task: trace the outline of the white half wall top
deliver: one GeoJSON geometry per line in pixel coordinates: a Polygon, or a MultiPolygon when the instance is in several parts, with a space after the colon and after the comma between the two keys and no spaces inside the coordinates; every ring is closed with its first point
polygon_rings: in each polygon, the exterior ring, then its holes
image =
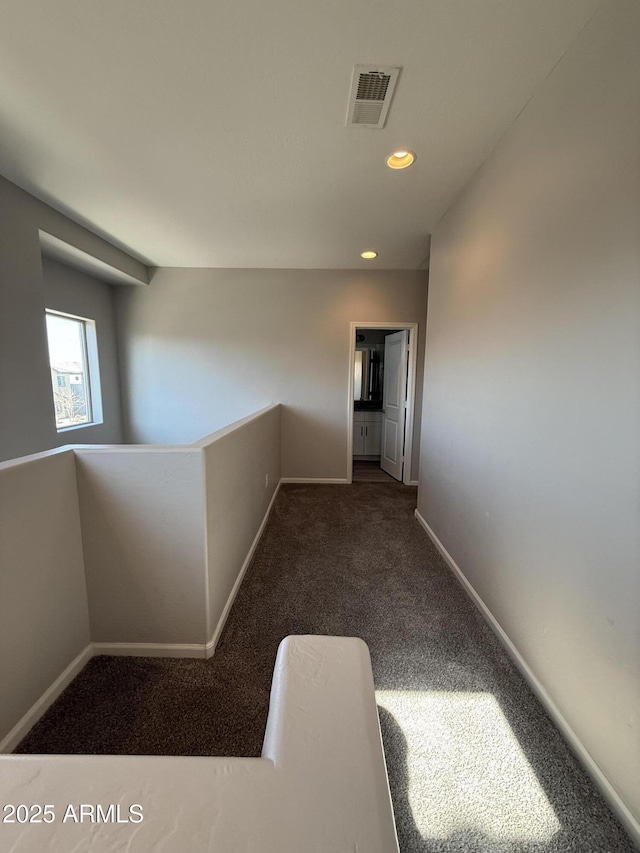
{"type": "Polygon", "coordinates": [[[399,853],[380,735],[369,654],[366,645],[357,638],[301,636],[287,638],[281,643],[276,663],[262,758],[130,756],[5,756],[0,758],[0,789],[3,804],[50,804],[51,823],[0,824],[0,848],[18,853],[46,850],[52,853],[86,850],[114,853],[153,853],[164,849],[184,853],[229,853],[242,850],[264,853],[399,853]],[[122,823],[115,822],[115,808],[108,822],[76,821],[67,808],[72,805],[77,819],[80,805],[102,807],[103,815],[111,804],[119,805],[122,823]]]}

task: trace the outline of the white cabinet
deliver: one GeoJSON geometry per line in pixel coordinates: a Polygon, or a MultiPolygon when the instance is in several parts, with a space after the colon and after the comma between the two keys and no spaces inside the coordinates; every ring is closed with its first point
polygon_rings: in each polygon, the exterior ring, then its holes
{"type": "Polygon", "coordinates": [[[360,412],[354,412],[353,433],[353,447],[352,452],[354,456],[359,456],[364,454],[364,413],[360,412]]]}
{"type": "Polygon", "coordinates": [[[381,413],[377,412],[368,413],[369,419],[373,414],[377,418],[365,421],[365,432],[364,455],[374,455],[379,456],[381,451],[381,413]]]}
{"type": "Polygon", "coordinates": [[[377,411],[355,411],[353,425],[353,456],[379,456],[381,445],[381,433],[382,413],[377,411]]]}

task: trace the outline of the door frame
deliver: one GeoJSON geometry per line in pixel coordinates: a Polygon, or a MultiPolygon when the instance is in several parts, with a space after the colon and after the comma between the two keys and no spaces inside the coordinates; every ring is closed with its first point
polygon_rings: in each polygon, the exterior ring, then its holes
{"type": "Polygon", "coordinates": [[[409,334],[407,405],[405,419],[405,430],[403,480],[404,485],[414,485],[416,481],[412,479],[411,461],[414,441],[413,442],[416,386],[418,337],[418,322],[366,321],[352,321],[350,325],[349,344],[348,405],[347,430],[347,481],[350,485],[353,481],[353,450],[354,392],[355,350],[355,337],[357,328],[374,329],[408,330],[409,334]]]}

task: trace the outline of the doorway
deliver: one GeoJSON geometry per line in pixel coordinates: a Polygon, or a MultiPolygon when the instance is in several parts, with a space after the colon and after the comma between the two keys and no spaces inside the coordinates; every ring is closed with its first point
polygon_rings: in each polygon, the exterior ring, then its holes
{"type": "Polygon", "coordinates": [[[349,342],[347,482],[358,480],[400,482],[408,485],[413,483],[411,467],[417,358],[418,323],[388,322],[351,322],[349,342]]]}

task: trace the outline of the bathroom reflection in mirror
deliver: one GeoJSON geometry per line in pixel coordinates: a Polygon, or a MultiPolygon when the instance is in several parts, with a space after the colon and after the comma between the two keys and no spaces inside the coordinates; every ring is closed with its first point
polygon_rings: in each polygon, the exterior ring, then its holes
{"type": "Polygon", "coordinates": [[[361,400],[362,390],[363,366],[363,360],[364,354],[362,350],[358,350],[355,354],[354,381],[354,400],[358,401],[361,400]]]}
{"type": "Polygon", "coordinates": [[[382,394],[383,353],[380,352],[381,347],[376,345],[371,346],[357,345],[355,354],[354,381],[354,401],[382,401],[382,394]]]}

